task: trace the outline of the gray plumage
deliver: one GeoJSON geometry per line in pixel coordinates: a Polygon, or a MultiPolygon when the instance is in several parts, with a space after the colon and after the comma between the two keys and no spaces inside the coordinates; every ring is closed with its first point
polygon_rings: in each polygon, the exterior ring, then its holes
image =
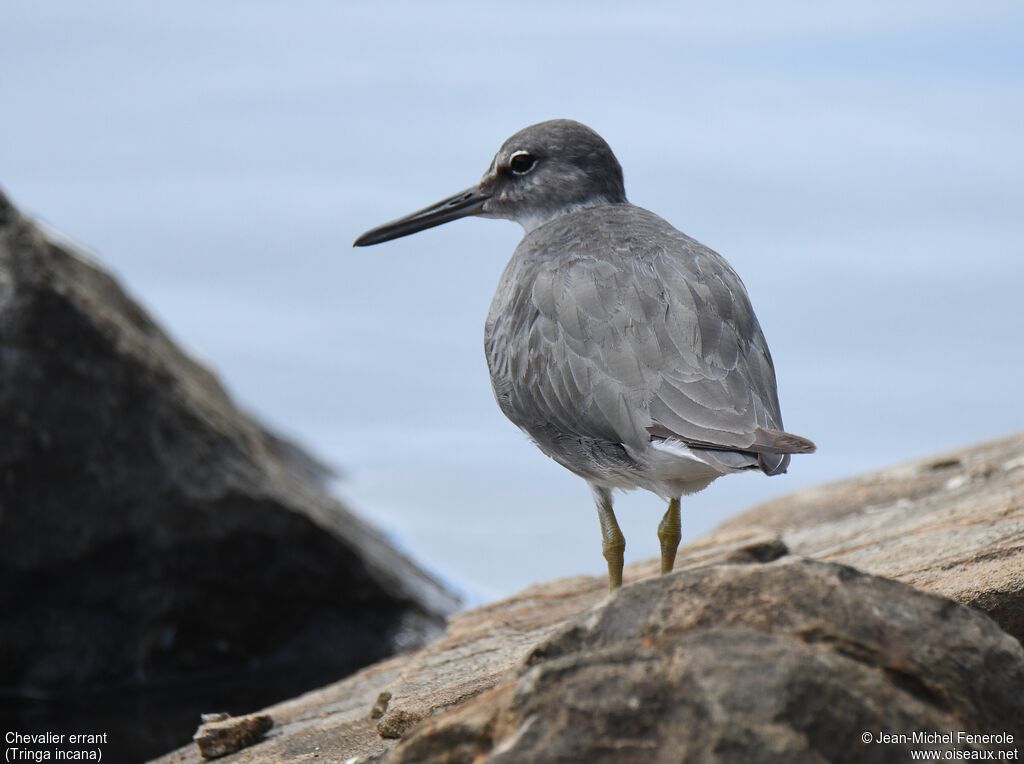
{"type": "Polygon", "coordinates": [[[470,214],[517,220],[527,231],[501,277],[486,323],[485,350],[496,400],[507,417],[531,436],[542,451],[592,484],[601,512],[611,514],[611,489],[643,487],[671,500],[700,489],[721,475],[757,468],[771,476],[786,471],[791,454],[814,451],[811,441],[784,432],[772,359],[742,281],[725,259],[653,214],[626,201],[621,168],[605,141],[589,128],[568,120],[555,120],[526,128],[505,141],[479,185],[412,215],[366,233],[356,245],[377,243],[470,214]]]}
{"type": "Polygon", "coordinates": [[[625,488],[632,482],[668,497],[690,492],[684,483],[759,465],[770,474],[785,468],[787,456],[754,452],[758,429],[782,430],[772,360],[742,283],[722,257],[679,232],[656,215],[625,203],[584,208],[558,217],[528,234],[517,248],[499,284],[486,325],[485,348],[495,394],[502,411],[560,463],[594,483],[625,488]],[[673,435],[694,452],[675,480],[650,445],[673,435]]]}

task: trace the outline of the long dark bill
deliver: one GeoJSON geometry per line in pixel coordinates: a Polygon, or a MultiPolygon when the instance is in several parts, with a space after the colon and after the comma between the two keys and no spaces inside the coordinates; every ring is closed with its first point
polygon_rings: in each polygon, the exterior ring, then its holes
{"type": "Polygon", "coordinates": [[[359,247],[373,245],[402,237],[458,219],[479,213],[488,196],[480,191],[479,187],[474,186],[423,209],[406,216],[384,224],[368,231],[355,240],[354,246],[359,247]]]}

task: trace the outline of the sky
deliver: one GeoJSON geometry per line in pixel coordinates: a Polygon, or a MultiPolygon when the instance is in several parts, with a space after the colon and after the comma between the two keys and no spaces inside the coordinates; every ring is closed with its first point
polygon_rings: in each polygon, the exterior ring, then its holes
{"type": "MultiPolygon", "coordinates": [[[[483,323],[496,282],[522,231],[509,221],[466,220],[370,249],[350,248],[358,233],[475,183],[505,137],[530,123],[561,116],[581,120],[605,136],[623,165],[629,197],[726,256],[746,283],[774,356],[786,428],[817,441],[818,454],[795,458],[787,476],[732,476],[683,501],[684,543],[752,504],[807,486],[1019,430],[1024,425],[1021,290],[1024,285],[1024,7],[1014,2],[713,3],[251,2],[57,2],[7,3],[0,31],[0,186],[21,208],[110,268],[183,346],[220,374],[240,404],[338,469],[336,494],[473,602],[506,595],[533,581],[604,569],[596,516],[585,483],[546,458],[499,411],[492,398],[482,347],[483,323]]],[[[656,555],[661,500],[637,491],[616,500],[630,561],[656,555]]]]}

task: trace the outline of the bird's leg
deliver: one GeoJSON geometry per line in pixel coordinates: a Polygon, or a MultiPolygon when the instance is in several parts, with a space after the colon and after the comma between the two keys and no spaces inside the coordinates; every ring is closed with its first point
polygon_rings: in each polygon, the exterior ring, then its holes
{"type": "Polygon", "coordinates": [[[658,534],[661,550],[661,574],[670,573],[673,569],[681,536],[680,502],[678,497],[670,500],[669,505],[658,527],[658,534]]]}
{"type": "Polygon", "coordinates": [[[607,489],[591,486],[596,500],[601,530],[603,555],[607,562],[609,591],[613,591],[621,586],[624,562],[625,539],[618,525],[612,506],[611,492],[607,489]]]}

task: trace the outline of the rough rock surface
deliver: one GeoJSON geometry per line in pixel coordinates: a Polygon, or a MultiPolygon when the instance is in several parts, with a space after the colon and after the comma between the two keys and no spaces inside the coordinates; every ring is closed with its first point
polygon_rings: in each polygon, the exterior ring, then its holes
{"type": "MultiPolygon", "coordinates": [[[[421,724],[380,760],[388,764],[579,762],[666,762],[713,760],[728,762],[907,761],[913,744],[863,743],[863,732],[913,735],[915,730],[954,730],[977,734],[1008,733],[1020,740],[1024,733],[1024,648],[995,624],[971,609],[893,581],[861,573],[848,567],[791,557],[770,563],[720,565],[646,580],[629,587],[532,651],[516,677],[459,709],[421,724]]],[[[990,744],[955,743],[946,747],[963,750],[997,748],[990,744]]]]}
{"type": "MultiPolygon", "coordinates": [[[[751,760],[771,754],[784,761],[907,761],[907,746],[859,743],[859,734],[896,731],[913,722],[943,724],[956,733],[998,724],[1022,741],[1021,647],[985,618],[948,601],[839,567],[789,559],[779,534],[800,553],[840,560],[935,591],[983,609],[1019,637],[1014,618],[1001,617],[1019,607],[1024,469],[1024,436],[1016,436],[824,487],[809,489],[754,509],[680,551],[679,572],[666,579],[656,577],[656,560],[627,567],[627,587],[607,602],[602,578],[578,577],[536,585],[511,598],[453,616],[444,638],[419,651],[383,661],[344,680],[269,709],[277,724],[263,743],[227,758],[226,763],[400,758],[449,751],[450,761],[471,760],[497,743],[500,751],[526,752],[542,731],[570,746],[633,723],[645,735],[676,735],[687,717],[698,721],[687,729],[726,747],[700,760],[739,761],[755,740],[775,740],[751,760]],[[629,700],[646,675],[660,689],[633,710],[629,700]],[[753,726],[737,739],[717,715],[727,711],[753,726]],[[423,718],[397,741],[382,736],[411,718],[423,718]],[[827,717],[841,740],[821,739],[816,725],[827,717]],[[848,546],[829,540],[832,527],[847,529],[848,546]],[[729,694],[728,675],[751,692],[729,694]],[[700,692],[691,696],[673,689],[677,680],[700,692]],[[897,708],[874,730],[860,727],[897,708]],[[664,712],[676,725],[651,727],[664,712]],[[917,533],[921,543],[903,542],[900,533],[917,533]],[[831,681],[833,671],[850,683],[844,687],[831,681]],[[562,723],[578,725],[569,740],[562,723]],[[748,670],[729,674],[732,660],[748,670]],[[1006,568],[988,567],[999,559],[1009,561],[1006,568]],[[646,702],[659,714],[640,713],[646,702]],[[762,721],[776,711],[781,721],[762,721]]],[[[194,746],[164,756],[164,762],[199,761],[194,746]]]]}
{"type": "Polygon", "coordinates": [[[325,493],[322,468],[295,446],[272,434],[236,407],[212,373],[184,354],[106,272],[69,248],[52,240],[0,195],[0,614],[0,711],[24,731],[70,717],[119,737],[106,715],[127,708],[126,725],[161,723],[174,716],[165,702],[188,709],[186,716],[169,720],[174,736],[158,736],[142,746],[152,754],[189,738],[198,712],[220,707],[241,712],[322,684],[437,634],[455,599],[440,585],[325,493]]]}
{"type": "Polygon", "coordinates": [[[922,459],[847,480],[807,489],[755,507],[732,518],[706,540],[711,543],[739,532],[779,536],[791,552],[850,565],[944,595],[985,612],[1019,640],[1024,641],[1024,434],[1017,435],[922,459]]]}

